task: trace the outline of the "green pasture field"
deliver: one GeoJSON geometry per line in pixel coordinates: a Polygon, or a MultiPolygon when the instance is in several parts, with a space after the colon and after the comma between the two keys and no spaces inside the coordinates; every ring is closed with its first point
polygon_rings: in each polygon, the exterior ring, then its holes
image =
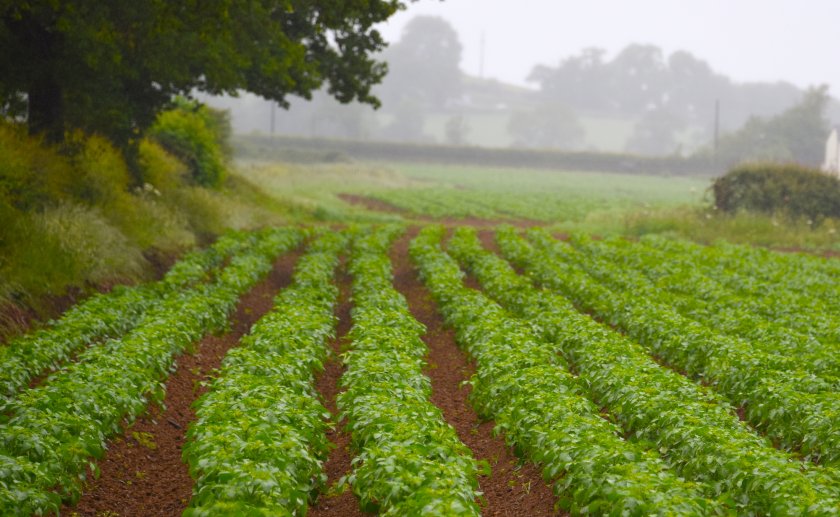
{"type": "Polygon", "coordinates": [[[254,162],[240,162],[237,173],[288,207],[292,220],[328,222],[332,223],[445,220],[453,223],[468,221],[491,225],[496,222],[542,225],[559,232],[582,231],[599,235],[621,235],[636,237],[648,234],[674,235],[705,243],[721,240],[787,249],[840,250],[840,221],[828,220],[815,228],[806,222],[751,214],[719,215],[713,208],[707,178],[580,172],[563,172],[529,169],[406,163],[336,163],[297,164],[254,162]],[[385,202],[395,208],[389,211],[369,209],[341,198],[344,193],[385,202]]]}
{"type": "Polygon", "coordinates": [[[341,200],[338,194],[353,194],[383,200],[401,209],[399,214],[388,214],[387,219],[430,216],[459,218],[466,216],[464,207],[473,207],[478,213],[472,216],[484,219],[518,219],[539,221],[543,223],[577,225],[589,221],[613,219],[619,220],[626,214],[646,210],[684,206],[701,207],[707,182],[701,179],[584,172],[558,172],[542,170],[411,164],[287,164],[247,163],[239,167],[239,173],[260,186],[269,194],[322,218],[378,219],[384,216],[341,200]],[[412,208],[412,200],[429,202],[438,206],[433,213],[425,212],[421,205],[412,208]]]}

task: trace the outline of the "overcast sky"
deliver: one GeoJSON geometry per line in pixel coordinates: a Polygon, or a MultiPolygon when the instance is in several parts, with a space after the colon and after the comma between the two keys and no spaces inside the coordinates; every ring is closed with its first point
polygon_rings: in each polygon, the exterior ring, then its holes
{"type": "Polygon", "coordinates": [[[738,81],[788,81],[802,87],[823,83],[829,84],[834,97],[840,97],[840,0],[455,0],[419,0],[380,28],[388,41],[397,41],[406,22],[416,15],[436,15],[447,19],[458,31],[464,48],[462,68],[467,73],[478,75],[481,34],[485,34],[486,53],[484,75],[522,85],[535,64],[556,65],[560,59],[590,46],[606,48],[609,58],[629,43],[651,43],[668,53],[684,49],[707,61],[714,69],[738,81]]]}

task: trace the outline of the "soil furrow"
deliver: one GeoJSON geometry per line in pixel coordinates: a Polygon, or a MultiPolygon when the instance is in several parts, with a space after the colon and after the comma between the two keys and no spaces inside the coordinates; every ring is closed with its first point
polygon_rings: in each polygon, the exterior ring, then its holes
{"type": "Polygon", "coordinates": [[[396,288],[406,297],[412,314],[428,328],[424,338],[429,348],[429,367],[426,372],[432,382],[432,402],[441,408],[448,423],[455,428],[461,440],[470,448],[477,459],[488,461],[492,470],[491,475],[480,479],[480,485],[486,499],[482,514],[486,516],[536,516],[559,515],[554,509],[555,498],[549,485],[544,482],[537,467],[532,463],[520,460],[504,442],[502,438],[493,436],[494,421],[482,422],[469,403],[469,385],[462,384],[474,373],[474,365],[457,346],[453,331],[446,328],[428,291],[419,279],[409,260],[408,245],[419,229],[413,228],[394,245],[391,254],[396,288]]]}
{"type": "Polygon", "coordinates": [[[62,509],[62,514],[87,516],[118,515],[123,517],[136,516],[168,516],[181,515],[192,495],[193,481],[186,466],[181,459],[181,451],[189,423],[195,419],[195,412],[190,405],[207,390],[201,385],[219,366],[228,350],[238,345],[240,339],[256,321],[273,307],[273,299],[280,290],[290,284],[294,267],[300,255],[299,251],[286,254],[277,260],[268,277],[242,296],[231,322],[231,330],[220,336],[208,336],[199,342],[194,353],[184,355],[178,358],[177,367],[166,382],[165,410],[155,407],[125,430],[121,436],[111,441],[107,455],[97,463],[102,473],[99,478],[89,483],[81,499],[76,506],[62,509]]]}
{"type": "MultiPolygon", "coordinates": [[[[338,319],[336,338],[331,343],[333,354],[325,365],[325,369],[316,380],[316,387],[325,406],[330,412],[337,427],[329,431],[328,437],[335,447],[331,452],[324,466],[328,479],[328,487],[332,488],[341,477],[351,472],[351,462],[354,455],[350,449],[351,437],[343,428],[343,422],[337,422],[338,414],[336,398],[340,391],[339,381],[345,370],[340,358],[342,344],[346,335],[352,326],[350,293],[351,279],[346,270],[346,260],[342,260],[337,279],[340,292],[336,312],[338,319]]],[[[338,517],[350,517],[367,515],[361,511],[358,500],[349,488],[340,494],[327,493],[320,496],[310,512],[311,517],[333,516],[338,517]]]]}
{"type": "MultiPolygon", "coordinates": [[[[769,437],[766,432],[758,428],[746,418],[746,406],[737,406],[731,403],[731,408],[734,415],[756,434],[767,437],[774,448],[791,454],[800,461],[807,462],[798,448],[786,449],[782,446],[778,438],[769,437]]],[[[671,364],[661,357],[648,350],[648,356],[662,368],[669,370],[715,392],[715,386],[707,378],[695,378],[682,369],[671,364]]],[[[576,303],[573,303],[577,311],[632,341],[637,342],[630,336],[620,327],[607,321],[576,303]]],[[[500,249],[494,238],[494,231],[480,230],[477,235],[485,249],[503,257],[500,249]]],[[[576,365],[570,361],[569,366],[577,376],[576,365]]],[[[632,439],[633,433],[626,431],[624,435],[625,439],[632,439]]],[[[479,285],[472,275],[468,275],[467,280],[479,285]]],[[[609,419],[607,408],[602,408],[602,414],[609,419]]],[[[522,275],[523,271],[511,264],[518,274],[522,275]]],[[[566,237],[554,237],[561,240],[566,237]]],[[[724,396],[724,400],[728,399],[724,396]]]]}

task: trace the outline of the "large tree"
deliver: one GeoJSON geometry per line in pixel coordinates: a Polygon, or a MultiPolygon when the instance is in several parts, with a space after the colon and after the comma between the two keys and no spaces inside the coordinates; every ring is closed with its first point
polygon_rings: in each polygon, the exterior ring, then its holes
{"type": "Polygon", "coordinates": [[[445,19],[432,16],[417,16],[408,22],[401,35],[401,39],[385,52],[383,57],[389,66],[389,73],[381,88],[382,96],[385,108],[396,107],[408,102],[420,105],[426,108],[439,109],[445,108],[449,101],[459,98],[461,94],[462,73],[460,67],[462,48],[457,32],[445,19]]]}
{"type": "Polygon", "coordinates": [[[711,127],[714,115],[715,100],[720,102],[720,122],[723,129],[734,129],[741,126],[750,116],[772,116],[794,105],[803,92],[789,83],[736,83],[715,71],[704,61],[685,51],[678,51],[666,57],[660,48],[650,45],[630,44],[611,59],[606,59],[604,50],[588,48],[563,60],[556,67],[536,66],[528,79],[539,85],[542,95],[547,102],[557,102],[575,109],[640,118],[648,116],[652,111],[666,109],[683,120],[686,126],[711,127]]]}
{"type": "Polygon", "coordinates": [[[374,27],[404,6],[404,0],[208,0],[200,1],[121,0],[0,0],[0,110],[26,118],[32,133],[41,133],[54,142],[62,139],[66,130],[76,128],[104,134],[122,145],[132,141],[176,95],[199,91],[217,94],[247,90],[285,105],[288,95],[308,96],[322,86],[342,103],[356,100],[377,105],[370,87],[382,79],[387,68],[370,56],[384,48],[384,41],[374,27]]]}

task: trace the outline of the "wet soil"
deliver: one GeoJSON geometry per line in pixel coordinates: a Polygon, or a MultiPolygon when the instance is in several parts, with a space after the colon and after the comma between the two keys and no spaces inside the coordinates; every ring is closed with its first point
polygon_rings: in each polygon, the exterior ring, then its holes
{"type": "Polygon", "coordinates": [[[456,345],[454,332],[446,327],[428,291],[418,278],[408,256],[408,243],[419,229],[413,227],[409,233],[397,241],[391,252],[395,286],[407,299],[412,314],[428,328],[424,340],[429,347],[428,366],[426,373],[432,380],[432,402],[441,408],[448,423],[454,427],[460,438],[472,451],[475,458],[487,461],[492,469],[491,475],[480,478],[480,486],[486,500],[481,514],[488,516],[537,516],[560,515],[554,509],[555,498],[549,485],[544,482],[536,466],[517,457],[501,438],[493,435],[494,421],[481,421],[468,401],[470,386],[463,383],[473,374],[475,366],[456,345]]]}
{"type": "MultiPolygon", "coordinates": [[[[340,392],[339,381],[345,369],[339,357],[345,337],[352,325],[350,293],[351,279],[345,268],[346,261],[342,260],[337,278],[337,283],[340,292],[336,312],[338,319],[336,338],[330,344],[333,354],[316,380],[316,388],[326,408],[330,411],[332,420],[336,423],[338,413],[336,398],[340,392]]],[[[350,434],[343,429],[344,422],[339,422],[327,435],[334,447],[324,465],[328,480],[328,487],[334,487],[341,477],[351,472],[351,462],[354,455],[350,449],[350,434]]],[[[349,488],[341,493],[329,492],[320,496],[310,511],[310,517],[321,517],[325,516],[348,517],[368,515],[361,511],[358,500],[349,488]]]]}
{"type": "Polygon", "coordinates": [[[178,357],[177,367],[166,383],[165,409],[154,407],[110,443],[108,452],[98,463],[101,473],[99,478],[89,483],[77,505],[63,508],[60,514],[90,516],[180,516],[191,497],[193,485],[187,466],[181,459],[181,450],[189,423],[196,419],[191,404],[207,390],[200,384],[212,375],[229,349],[238,345],[240,339],[258,319],[272,308],[275,295],[290,283],[294,266],[300,256],[300,252],[292,252],[278,259],[268,277],[242,296],[231,321],[231,331],[219,336],[207,336],[197,344],[195,352],[178,357]]]}

